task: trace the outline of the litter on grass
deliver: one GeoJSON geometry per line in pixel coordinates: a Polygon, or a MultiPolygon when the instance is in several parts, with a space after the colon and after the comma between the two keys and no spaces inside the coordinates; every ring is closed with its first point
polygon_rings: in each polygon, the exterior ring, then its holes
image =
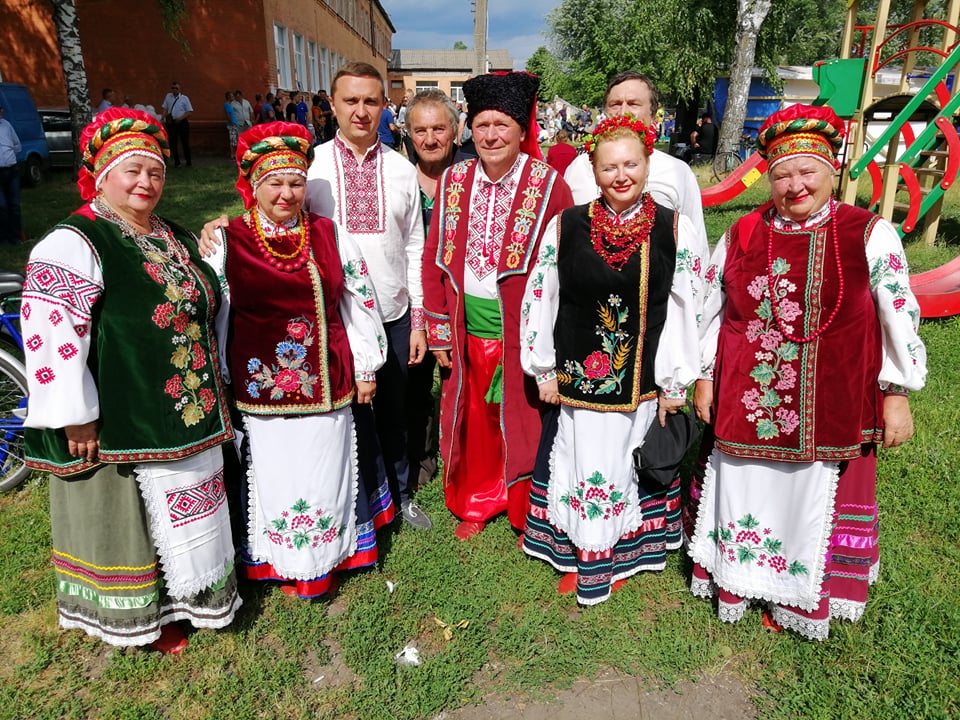
{"type": "Polygon", "coordinates": [[[420,666],[422,663],[419,650],[414,646],[408,644],[399,652],[395,656],[396,663],[399,665],[408,666],[420,666]]]}

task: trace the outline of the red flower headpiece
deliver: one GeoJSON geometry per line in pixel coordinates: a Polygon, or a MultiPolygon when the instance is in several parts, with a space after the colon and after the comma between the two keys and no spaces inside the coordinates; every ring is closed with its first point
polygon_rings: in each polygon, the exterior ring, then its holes
{"type": "Polygon", "coordinates": [[[845,132],[844,122],[830,107],[795,104],[770,116],[760,129],[758,136],[758,152],[768,163],[768,170],[773,168],[776,164],[791,157],[806,156],[820,160],[833,167],[839,166],[836,156],[842,148],[845,132]]]}
{"type": "Polygon", "coordinates": [[[81,133],[79,145],[82,153],[82,162],[77,181],[81,197],[85,200],[92,200],[96,195],[100,179],[123,159],[132,155],[152,157],[163,163],[170,153],[166,131],[156,119],[144,112],[128,108],[112,107],[96,115],[81,133]]]}
{"type": "Polygon", "coordinates": [[[653,127],[649,127],[641,121],[629,114],[611,117],[600,122],[596,127],[593,133],[585,137],[583,145],[592,161],[599,138],[617,129],[624,128],[633,132],[646,147],[648,156],[652,153],[657,136],[657,132],[653,127]]]}
{"type": "Polygon", "coordinates": [[[305,127],[297,123],[276,121],[269,123],[256,125],[242,133],[238,139],[236,154],[238,169],[237,189],[243,198],[245,207],[250,210],[255,204],[254,191],[257,184],[268,175],[276,173],[293,173],[305,176],[314,156],[311,136],[305,127]]]}

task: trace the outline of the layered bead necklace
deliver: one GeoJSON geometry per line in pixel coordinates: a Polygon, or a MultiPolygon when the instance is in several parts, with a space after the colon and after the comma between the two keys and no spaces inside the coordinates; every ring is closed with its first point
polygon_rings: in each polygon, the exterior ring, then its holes
{"type": "MultiPolygon", "coordinates": [[[[844,295],[844,284],[835,211],[835,202],[831,197],[828,222],[831,226],[838,279],[838,291],[836,304],[825,323],[812,333],[803,337],[796,336],[786,331],[778,309],[779,304],[774,297],[774,278],[772,270],[773,262],[773,238],[774,234],[772,217],[769,224],[767,252],[768,268],[768,287],[773,315],[780,331],[788,339],[799,344],[805,344],[815,339],[825,332],[834,320],[840,308],[844,295]]],[[[806,327],[806,321],[804,317],[802,327],[806,327]]]]}
{"type": "Polygon", "coordinates": [[[309,230],[306,214],[302,211],[298,214],[296,225],[290,229],[278,224],[273,224],[273,231],[269,236],[264,229],[260,211],[255,209],[248,212],[247,224],[252,226],[259,242],[259,248],[266,262],[279,270],[286,272],[293,272],[303,267],[309,257],[309,230]]]}
{"type": "Polygon", "coordinates": [[[590,237],[593,249],[612,269],[619,271],[643,243],[649,240],[651,230],[655,222],[656,205],[650,193],[643,193],[640,200],[640,209],[632,218],[622,221],[604,208],[599,200],[592,201],[588,213],[591,220],[590,237]]]}
{"type": "Polygon", "coordinates": [[[140,232],[128,221],[116,212],[113,207],[99,194],[93,201],[94,207],[101,216],[117,225],[122,235],[133,240],[143,254],[149,258],[150,253],[157,255],[184,271],[190,264],[189,253],[185,245],[175,238],[170,227],[157,216],[151,213],[149,217],[150,230],[146,233],[140,232]],[[163,247],[152,241],[148,237],[163,243],[163,247]]]}

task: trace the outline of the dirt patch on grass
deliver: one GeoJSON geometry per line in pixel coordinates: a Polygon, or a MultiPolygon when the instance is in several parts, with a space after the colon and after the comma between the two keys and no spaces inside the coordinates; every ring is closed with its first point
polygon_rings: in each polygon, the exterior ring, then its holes
{"type": "Polygon", "coordinates": [[[748,720],[757,717],[757,709],[753,702],[754,692],[736,676],[727,672],[714,676],[704,676],[695,681],[683,681],[674,689],[651,690],[643,681],[613,670],[606,670],[594,679],[577,681],[571,689],[557,692],[555,701],[548,703],[531,703],[521,700],[488,697],[484,704],[441,713],[433,720],[581,720],[586,717],[595,720],[694,720],[709,714],[711,720],[748,720]]]}
{"type": "Polygon", "coordinates": [[[335,642],[328,639],[323,642],[330,660],[321,664],[318,653],[312,650],[308,650],[304,664],[304,673],[312,688],[321,689],[346,688],[353,687],[358,681],[358,677],[344,662],[342,656],[342,648],[335,642]]]}

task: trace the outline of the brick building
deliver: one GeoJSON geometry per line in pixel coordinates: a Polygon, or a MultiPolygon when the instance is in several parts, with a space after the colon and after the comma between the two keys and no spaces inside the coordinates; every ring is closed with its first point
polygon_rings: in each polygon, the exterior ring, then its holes
{"type": "MultiPolygon", "coordinates": [[[[92,106],[99,104],[101,88],[115,89],[118,101],[128,94],[136,102],[160,107],[172,81],[177,80],[195,108],[191,121],[191,140],[197,154],[220,154],[227,151],[227,137],[222,108],[226,90],[241,89],[252,104],[255,94],[281,89],[330,90],[330,82],[338,67],[350,61],[368,61],[385,75],[395,28],[379,0],[185,0],[186,15],[182,23],[183,45],[162,27],[159,0],[127,5],[107,0],[75,0],[92,106]]],[[[22,83],[32,90],[37,106],[66,106],[66,92],[49,0],[5,0],[0,6],[0,76],[5,81],[22,83]]]]}
{"type": "MultiPolygon", "coordinates": [[[[473,75],[472,70],[476,52],[471,49],[464,50],[446,49],[397,49],[392,51],[388,65],[389,96],[392,102],[399,103],[403,97],[430,88],[439,89],[450,96],[455,102],[463,102],[462,88],[463,82],[473,75]]],[[[513,71],[513,61],[508,50],[503,49],[488,51],[488,71],[513,71]]]]}

